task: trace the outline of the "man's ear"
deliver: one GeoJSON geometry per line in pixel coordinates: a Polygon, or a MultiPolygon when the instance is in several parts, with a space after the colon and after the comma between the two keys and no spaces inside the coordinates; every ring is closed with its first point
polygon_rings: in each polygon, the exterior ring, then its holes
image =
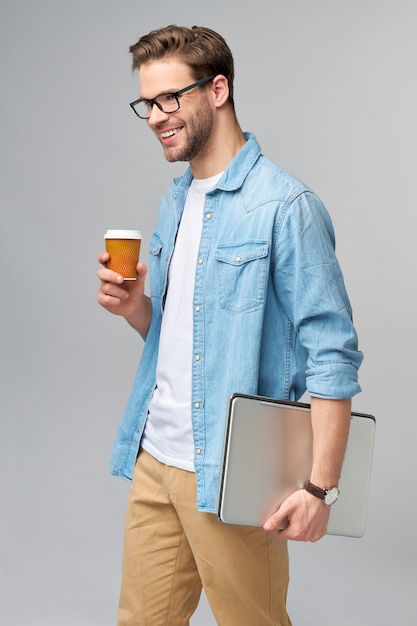
{"type": "Polygon", "coordinates": [[[229,92],[228,79],[223,75],[219,74],[214,78],[212,83],[213,87],[214,101],[216,107],[220,107],[224,105],[227,101],[229,96],[229,92]]]}

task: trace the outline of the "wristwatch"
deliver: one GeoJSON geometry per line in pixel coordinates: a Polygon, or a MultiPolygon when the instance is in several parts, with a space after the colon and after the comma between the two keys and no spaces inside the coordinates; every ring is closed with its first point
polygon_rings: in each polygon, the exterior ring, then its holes
{"type": "Polygon", "coordinates": [[[328,489],[323,489],[313,484],[308,480],[307,480],[304,486],[304,488],[307,492],[323,501],[326,505],[330,506],[336,502],[340,494],[339,488],[335,487],[328,489]]]}

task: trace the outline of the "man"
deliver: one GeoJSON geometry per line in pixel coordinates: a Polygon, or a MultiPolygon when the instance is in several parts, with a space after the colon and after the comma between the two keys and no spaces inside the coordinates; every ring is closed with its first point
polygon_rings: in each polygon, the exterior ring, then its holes
{"type": "Polygon", "coordinates": [[[185,626],[196,608],[202,585],[219,626],[290,626],[286,605],[288,578],[287,540],[316,541],[326,533],[330,507],[322,500],[326,491],[338,485],[350,422],[351,397],[360,391],[356,374],[362,359],[352,321],[350,305],[334,250],[334,236],[330,219],[320,200],[310,189],[264,157],[253,134],[242,132],[235,113],[233,94],[233,57],[223,37],[207,28],[170,26],[147,34],[130,48],[139,77],[140,99],[130,105],[155,134],[168,161],[188,161],[190,168],[172,184],[162,199],[159,220],[150,244],[150,298],[143,293],[147,267],[138,262],[136,282],[124,283],[122,277],[105,268],[108,254],[101,253],[99,303],[112,313],[123,316],[146,341],[136,380],[117,436],[110,465],[112,473],[132,480],[126,520],[119,626],[185,626]],[[215,515],[227,401],[233,391],[296,400],[307,390],[310,394],[313,428],[313,468],[309,481],[316,487],[295,491],[260,529],[222,524],[215,515]],[[286,516],[290,520],[286,530],[277,530],[286,516]]]}

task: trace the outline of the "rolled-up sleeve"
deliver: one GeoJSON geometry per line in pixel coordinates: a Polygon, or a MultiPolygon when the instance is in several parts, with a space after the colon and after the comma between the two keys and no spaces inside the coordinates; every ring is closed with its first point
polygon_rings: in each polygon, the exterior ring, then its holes
{"type": "Polygon", "coordinates": [[[315,193],[303,191],[288,203],[284,209],[276,240],[274,281],[282,306],[294,329],[296,338],[307,352],[306,383],[309,395],[327,398],[349,398],[361,391],[358,381],[358,370],[364,356],[358,348],[358,337],[352,321],[352,312],[341,269],[336,257],[334,233],[329,214],[315,193]]]}

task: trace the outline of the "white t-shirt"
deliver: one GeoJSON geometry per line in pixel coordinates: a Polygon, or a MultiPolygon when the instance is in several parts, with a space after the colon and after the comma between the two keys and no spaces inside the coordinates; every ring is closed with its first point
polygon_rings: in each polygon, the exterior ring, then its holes
{"type": "Polygon", "coordinates": [[[191,412],[192,358],[193,324],[193,300],[195,273],[202,228],[205,195],[217,182],[222,174],[206,179],[193,179],[188,192],[169,269],[167,294],[162,322],[156,377],[156,387],[148,409],[149,413],[142,441],[142,447],[163,463],[194,472],[194,445],[192,427],[191,412]]]}

